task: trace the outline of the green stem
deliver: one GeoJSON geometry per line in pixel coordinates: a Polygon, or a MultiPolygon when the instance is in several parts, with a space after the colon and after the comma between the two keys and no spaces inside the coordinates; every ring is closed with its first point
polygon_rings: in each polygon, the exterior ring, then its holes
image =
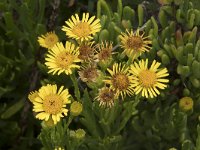
{"type": "Polygon", "coordinates": [[[76,97],[78,101],[82,101],[80,99],[80,92],[78,86],[78,82],[76,78],[74,73],[73,72],[70,76],[70,77],[72,81],[74,86],[75,96],[76,97]]]}

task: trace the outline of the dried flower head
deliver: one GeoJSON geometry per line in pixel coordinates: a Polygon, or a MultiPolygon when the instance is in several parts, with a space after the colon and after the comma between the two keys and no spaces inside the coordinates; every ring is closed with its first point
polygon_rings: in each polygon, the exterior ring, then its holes
{"type": "Polygon", "coordinates": [[[96,82],[96,81],[100,74],[100,71],[97,69],[95,65],[88,65],[86,66],[82,66],[82,68],[78,73],[80,77],[80,79],[84,82],[96,82]]]}
{"type": "Polygon", "coordinates": [[[100,102],[99,103],[100,106],[111,107],[114,105],[114,102],[116,98],[115,94],[116,94],[113,90],[107,87],[102,87],[104,88],[99,89],[99,91],[98,95],[95,99],[100,102]]]}
{"type": "Polygon", "coordinates": [[[109,61],[110,61],[111,58],[112,60],[112,54],[114,54],[112,51],[113,47],[112,42],[108,43],[110,42],[101,42],[97,47],[97,53],[96,55],[97,61],[105,63],[109,61]]]}
{"type": "Polygon", "coordinates": [[[95,49],[94,42],[82,42],[79,46],[79,54],[78,58],[86,62],[90,62],[90,61],[94,60],[94,55],[95,49]]]}

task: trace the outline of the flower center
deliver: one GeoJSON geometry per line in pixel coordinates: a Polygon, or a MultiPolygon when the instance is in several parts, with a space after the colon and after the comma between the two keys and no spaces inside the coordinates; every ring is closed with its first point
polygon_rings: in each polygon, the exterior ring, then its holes
{"type": "Polygon", "coordinates": [[[60,53],[57,58],[57,61],[56,62],[59,67],[62,68],[66,69],[67,68],[73,63],[74,58],[70,53],[62,52],[64,53],[60,53]]]}
{"type": "Polygon", "coordinates": [[[54,114],[54,115],[60,112],[61,112],[62,107],[63,103],[63,102],[62,98],[58,95],[49,95],[45,97],[43,103],[43,108],[45,112],[50,114],[54,114]]]}
{"type": "Polygon", "coordinates": [[[93,48],[87,45],[81,45],[79,49],[80,54],[79,55],[78,57],[83,60],[88,60],[86,59],[90,58],[93,53],[93,48]]]}
{"type": "Polygon", "coordinates": [[[153,72],[148,70],[144,70],[140,72],[139,75],[139,80],[142,85],[143,86],[147,88],[153,86],[155,84],[157,77],[156,79],[156,74],[153,72]]]}
{"type": "Polygon", "coordinates": [[[127,40],[126,45],[127,43],[127,47],[133,49],[137,51],[142,47],[143,43],[143,41],[141,37],[137,36],[130,36],[127,40]]]}
{"type": "Polygon", "coordinates": [[[45,39],[45,44],[49,47],[53,47],[58,41],[58,37],[54,34],[52,34],[48,35],[45,39]]]}
{"type": "Polygon", "coordinates": [[[124,90],[128,88],[129,84],[129,80],[127,76],[124,74],[119,73],[119,74],[114,75],[112,79],[112,83],[115,88],[120,90],[124,90]]]}
{"type": "Polygon", "coordinates": [[[101,50],[98,55],[99,56],[99,60],[105,60],[109,58],[110,56],[111,58],[111,49],[107,48],[105,48],[101,50]]]}
{"type": "Polygon", "coordinates": [[[104,88],[106,89],[102,90],[99,96],[100,99],[104,102],[108,102],[113,100],[114,98],[114,92],[108,89],[109,88],[104,88]]]}
{"type": "Polygon", "coordinates": [[[79,37],[85,37],[89,35],[91,33],[91,29],[88,23],[86,22],[79,22],[79,23],[75,25],[75,26],[72,30],[73,33],[79,37]]]}

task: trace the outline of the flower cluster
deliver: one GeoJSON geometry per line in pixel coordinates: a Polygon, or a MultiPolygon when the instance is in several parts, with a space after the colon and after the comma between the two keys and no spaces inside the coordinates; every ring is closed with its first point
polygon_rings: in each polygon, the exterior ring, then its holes
{"type": "MultiPolygon", "coordinates": [[[[83,13],[82,19],[80,19],[78,14],[73,15],[62,28],[68,38],[70,38],[75,42],[66,41],[64,45],[59,39],[55,32],[50,32],[44,35],[41,35],[38,39],[39,44],[43,47],[48,49],[45,59],[45,64],[49,70],[49,73],[60,75],[61,73],[65,73],[67,75],[75,74],[77,71],[80,80],[88,85],[91,89],[98,89],[94,99],[99,102],[100,106],[112,107],[118,99],[124,100],[128,96],[140,95],[146,98],[152,98],[157,97],[160,93],[159,89],[165,89],[169,80],[165,78],[169,75],[166,68],[158,68],[162,65],[154,59],[150,65],[148,60],[140,59],[140,56],[145,52],[149,52],[151,49],[151,44],[152,42],[149,36],[144,35],[146,34],[138,29],[134,32],[133,30],[127,30],[119,35],[120,43],[120,47],[117,47],[118,51],[114,51],[113,41],[95,41],[94,38],[101,29],[100,19],[95,19],[95,16],[89,17],[89,13],[83,13]],[[116,56],[122,56],[120,55],[127,56],[119,63],[116,56]]],[[[67,116],[68,110],[65,106],[70,103],[70,95],[67,88],[65,91],[63,86],[57,91],[57,85],[47,85],[42,87],[37,91],[29,93],[29,98],[33,105],[33,110],[37,113],[36,118],[47,121],[50,117],[56,125],[62,116],[67,116]]],[[[83,105],[76,101],[70,108],[70,109],[74,108],[72,114],[77,115],[81,113],[83,105]]]]}

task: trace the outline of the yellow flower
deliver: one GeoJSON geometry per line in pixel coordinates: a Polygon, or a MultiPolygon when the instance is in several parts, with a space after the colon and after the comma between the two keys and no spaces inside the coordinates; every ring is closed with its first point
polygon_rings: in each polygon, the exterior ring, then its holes
{"type": "Polygon", "coordinates": [[[89,13],[83,13],[82,20],[80,20],[78,14],[75,14],[75,16],[72,15],[71,19],[70,19],[64,23],[68,24],[67,25],[62,27],[62,30],[66,32],[66,35],[70,37],[71,38],[76,39],[78,42],[80,39],[81,43],[83,41],[87,41],[93,39],[92,35],[94,35],[101,30],[100,20],[98,19],[95,20],[95,16],[92,16],[89,20],[89,13]]]}
{"type": "Polygon", "coordinates": [[[114,101],[117,97],[115,96],[115,92],[111,89],[107,87],[104,87],[100,89],[99,90],[98,96],[94,99],[98,101],[99,101],[99,106],[113,107],[112,106],[114,105],[114,101]]]}
{"type": "Polygon", "coordinates": [[[66,42],[65,46],[65,48],[61,42],[59,43],[58,43],[50,50],[49,51],[49,55],[48,53],[46,59],[45,57],[46,62],[46,66],[50,69],[48,73],[58,74],[59,75],[63,72],[65,72],[67,75],[72,74],[72,69],[76,68],[80,68],[80,66],[74,63],[80,62],[81,61],[78,57],[79,53],[78,48],[74,47],[76,46],[70,42],[66,42]]]}
{"type": "Polygon", "coordinates": [[[38,91],[33,91],[29,93],[28,98],[32,103],[37,96],[38,98],[38,91]]]}
{"type": "Polygon", "coordinates": [[[82,104],[76,101],[75,101],[71,104],[70,108],[70,112],[73,116],[77,116],[80,115],[83,109],[83,108],[82,104]]]}
{"type": "Polygon", "coordinates": [[[66,150],[64,148],[58,147],[53,150],[66,150]]]}
{"type": "Polygon", "coordinates": [[[57,85],[52,85],[48,84],[48,85],[41,87],[38,92],[38,97],[36,97],[32,103],[33,103],[33,111],[37,113],[36,118],[47,121],[51,118],[53,119],[54,124],[55,124],[60,121],[60,118],[65,116],[62,115],[64,114],[66,117],[67,115],[68,109],[66,109],[66,104],[68,104],[72,101],[69,100],[70,94],[68,93],[68,89],[63,90],[64,87],[62,85],[58,91],[57,90],[57,85]]]}
{"type": "Polygon", "coordinates": [[[122,97],[123,100],[127,93],[130,96],[134,94],[133,81],[133,77],[129,72],[129,67],[125,67],[127,66],[121,64],[115,63],[112,70],[108,69],[107,69],[111,76],[107,76],[105,82],[105,83],[110,85],[110,88],[116,92],[116,94],[117,98],[120,94],[122,97]]]}
{"type": "Polygon", "coordinates": [[[137,63],[135,62],[132,66],[131,64],[130,74],[131,72],[134,76],[134,82],[133,87],[135,88],[134,90],[136,94],[142,93],[142,96],[148,98],[150,94],[151,99],[152,98],[155,97],[160,94],[160,93],[157,88],[164,89],[168,86],[164,83],[168,83],[170,81],[167,79],[162,78],[165,77],[169,75],[167,70],[166,68],[160,69],[157,68],[162,64],[158,62],[155,61],[155,59],[148,70],[148,59],[145,60],[147,61],[142,60],[137,63]]]}
{"type": "Polygon", "coordinates": [[[179,103],[179,107],[184,111],[188,111],[192,109],[193,107],[193,99],[190,97],[184,97],[180,99],[179,103]]]}
{"type": "Polygon", "coordinates": [[[152,48],[148,45],[152,43],[152,41],[147,39],[149,38],[148,37],[144,37],[144,31],[141,35],[139,29],[137,29],[135,33],[134,33],[132,29],[130,32],[127,30],[125,31],[128,33],[122,33],[119,37],[121,40],[121,47],[125,50],[122,52],[126,54],[126,55],[134,60],[136,58],[141,55],[141,53],[145,52],[146,51],[150,51],[148,50],[152,48]]]}
{"type": "Polygon", "coordinates": [[[51,49],[59,40],[57,34],[56,36],[55,32],[49,32],[44,35],[40,35],[42,36],[38,37],[38,41],[40,45],[41,46],[45,48],[51,49]]]}

